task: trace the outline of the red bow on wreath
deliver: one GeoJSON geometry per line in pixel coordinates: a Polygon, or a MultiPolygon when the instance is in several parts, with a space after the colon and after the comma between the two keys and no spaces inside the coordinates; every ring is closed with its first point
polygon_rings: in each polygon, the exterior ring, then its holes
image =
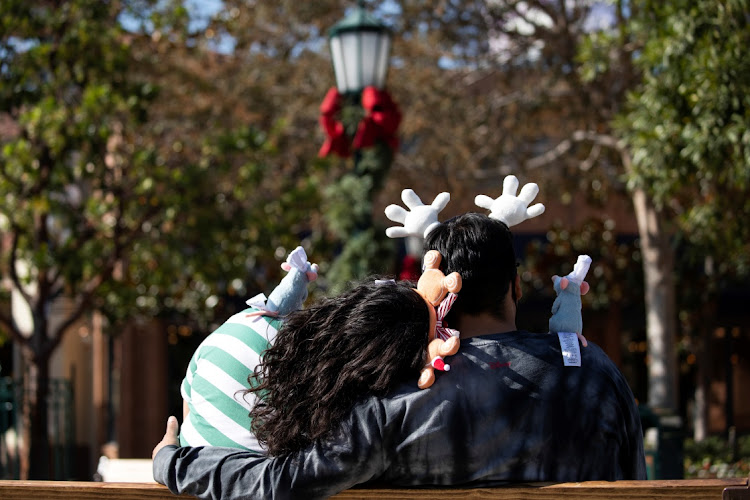
{"type": "Polygon", "coordinates": [[[327,93],[320,107],[320,123],[327,137],[325,142],[319,152],[319,157],[324,157],[333,152],[341,157],[347,157],[351,155],[349,143],[346,137],[343,124],[336,117],[340,111],[341,107],[341,96],[336,88],[332,87],[327,93]]]}
{"type": "Polygon", "coordinates": [[[379,140],[384,140],[393,151],[397,150],[399,144],[396,133],[401,120],[401,114],[397,104],[393,101],[387,91],[378,89],[370,86],[365,88],[362,93],[362,105],[367,114],[359,124],[355,135],[350,145],[345,133],[343,124],[336,118],[341,109],[341,96],[335,87],[329,89],[320,107],[321,114],[320,123],[327,137],[319,152],[319,157],[324,157],[332,152],[341,157],[350,157],[352,148],[359,149],[373,146],[379,140]]]}

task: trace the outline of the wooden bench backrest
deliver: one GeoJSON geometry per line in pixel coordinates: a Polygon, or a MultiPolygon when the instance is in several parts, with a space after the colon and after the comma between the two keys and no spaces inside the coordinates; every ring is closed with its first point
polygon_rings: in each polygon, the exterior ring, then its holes
{"type": "MultiPolygon", "coordinates": [[[[336,500],[375,499],[419,499],[426,498],[436,500],[450,499],[495,500],[555,500],[559,499],[604,500],[626,499],[637,500],[683,499],[688,500],[750,500],[750,492],[747,479],[711,479],[707,480],[677,480],[562,483],[544,486],[462,489],[352,489],[335,496],[336,500]]],[[[61,482],[55,481],[15,481],[5,480],[0,482],[0,500],[66,500],[70,499],[91,500],[170,500],[177,498],[192,498],[188,496],[175,496],[164,486],[154,483],[61,482]]]]}

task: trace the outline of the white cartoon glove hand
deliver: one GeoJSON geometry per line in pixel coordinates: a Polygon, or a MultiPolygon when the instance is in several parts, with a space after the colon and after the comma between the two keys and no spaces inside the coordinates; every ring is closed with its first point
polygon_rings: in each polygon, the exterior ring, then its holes
{"type": "Polygon", "coordinates": [[[488,196],[484,195],[479,195],[475,197],[475,204],[480,207],[490,210],[489,217],[502,221],[509,227],[514,226],[527,219],[535,217],[542,214],[546,208],[540,202],[528,208],[528,206],[538,194],[539,189],[537,184],[533,183],[525,184],[521,190],[520,194],[516,196],[519,183],[516,177],[512,175],[509,175],[504,178],[502,195],[494,200],[488,196]]]}
{"type": "Polygon", "coordinates": [[[391,238],[414,236],[421,238],[426,237],[428,233],[438,225],[438,213],[444,209],[450,199],[450,194],[446,192],[439,193],[430,205],[425,205],[412,189],[403,189],[401,197],[404,203],[411,211],[407,211],[401,206],[394,204],[389,205],[385,210],[385,215],[392,221],[403,224],[403,226],[394,226],[386,229],[386,235],[391,238]]]}

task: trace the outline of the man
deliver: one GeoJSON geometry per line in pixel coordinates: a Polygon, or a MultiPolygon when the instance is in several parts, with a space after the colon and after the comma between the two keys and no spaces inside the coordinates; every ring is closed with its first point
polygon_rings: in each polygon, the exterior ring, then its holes
{"type": "Polygon", "coordinates": [[[629,385],[608,357],[594,344],[581,349],[581,367],[565,366],[558,336],[518,331],[514,322],[521,291],[510,230],[503,223],[480,214],[465,214],[433,228],[425,240],[425,250],[436,249],[443,255],[442,271],[462,274],[463,286],[447,320],[462,333],[460,351],[450,359],[451,371],[439,374],[431,389],[418,390],[415,383],[405,384],[388,397],[365,399],[358,404],[334,434],[290,456],[274,457],[221,448],[176,448],[177,421],[170,419],[164,439],[154,450],[154,478],[174,491],[207,498],[264,497],[327,497],[358,484],[402,487],[459,485],[463,487],[499,485],[514,482],[564,482],[590,480],[646,479],[640,419],[629,385]]]}

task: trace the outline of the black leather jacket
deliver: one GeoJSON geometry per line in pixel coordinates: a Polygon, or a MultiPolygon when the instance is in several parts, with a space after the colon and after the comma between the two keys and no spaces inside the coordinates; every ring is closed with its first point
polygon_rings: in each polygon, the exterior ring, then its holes
{"type": "Polygon", "coordinates": [[[360,402],[332,436],[290,456],[273,457],[227,448],[190,448],[164,447],[154,459],[154,478],[175,493],[187,493],[203,498],[324,498],[357,485],[401,487],[436,486],[486,486],[520,482],[564,482],[590,480],[645,479],[646,473],[640,419],[632,394],[622,375],[600,348],[591,343],[581,350],[582,367],[564,367],[557,335],[512,332],[464,339],[458,354],[449,359],[452,371],[438,374],[436,383],[427,390],[416,389],[416,381],[406,384],[386,398],[369,397],[360,402]]]}

